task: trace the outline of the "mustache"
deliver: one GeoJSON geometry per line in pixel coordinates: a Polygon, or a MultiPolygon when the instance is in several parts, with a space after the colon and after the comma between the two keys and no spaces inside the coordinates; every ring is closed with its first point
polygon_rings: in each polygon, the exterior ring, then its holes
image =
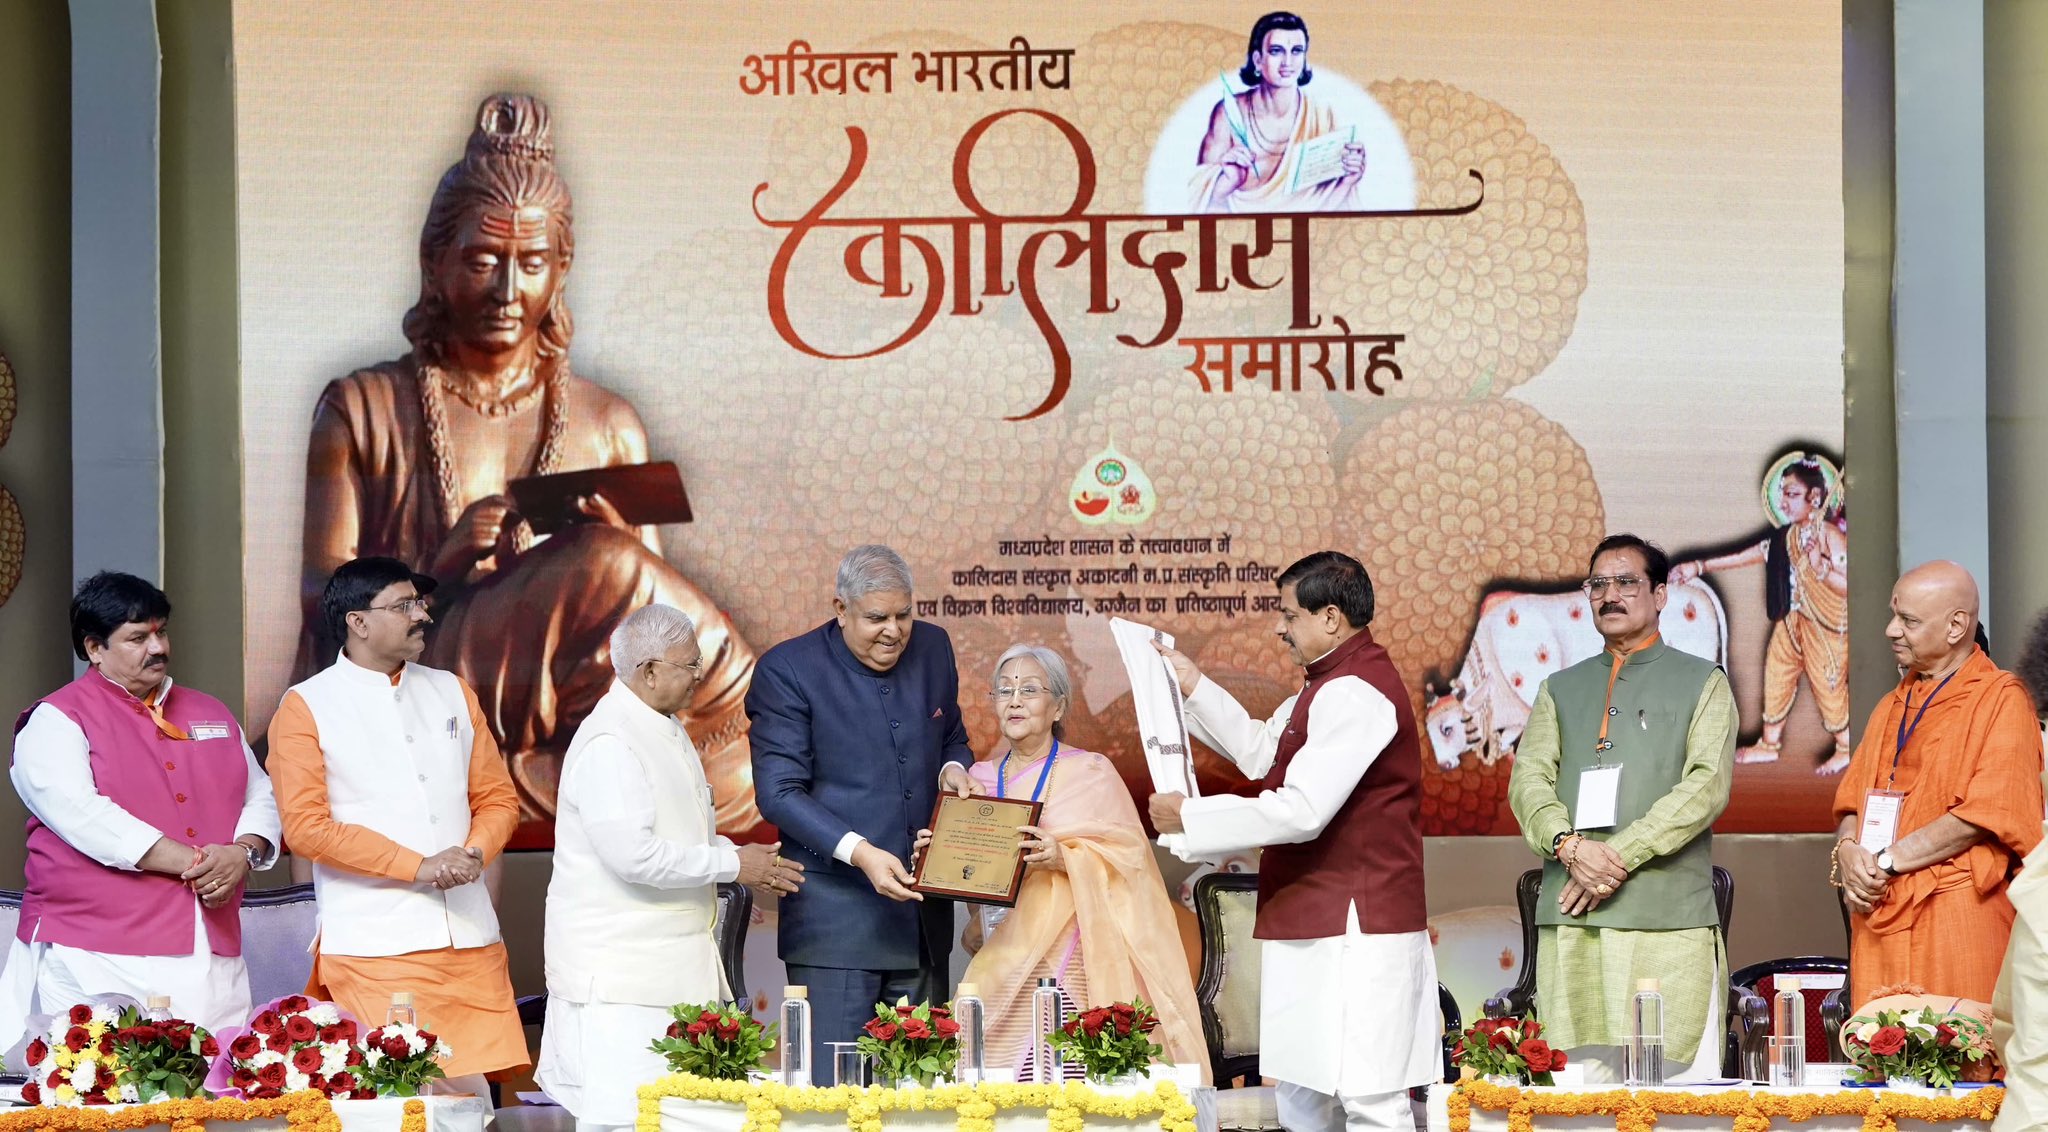
{"type": "Polygon", "coordinates": [[[1604,615],[1610,613],[1620,613],[1626,611],[1624,607],[1618,603],[1609,602],[1602,604],[1598,611],[1599,614],[1604,615]]]}
{"type": "Polygon", "coordinates": [[[156,656],[145,660],[144,668],[162,668],[167,666],[168,660],[167,656],[156,656]]]}

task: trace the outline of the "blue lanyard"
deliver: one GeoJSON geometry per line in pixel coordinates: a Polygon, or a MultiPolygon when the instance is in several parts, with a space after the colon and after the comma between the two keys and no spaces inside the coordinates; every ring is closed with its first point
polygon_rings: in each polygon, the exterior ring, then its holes
{"type": "MultiPolygon", "coordinates": [[[[1047,784],[1051,770],[1059,752],[1059,742],[1055,738],[1032,793],[1031,800],[1035,802],[1040,800],[1041,795],[1047,784]]],[[[996,796],[1003,799],[1006,795],[1007,765],[1013,752],[1006,753],[999,767],[996,796]]]]}
{"type": "Polygon", "coordinates": [[[1951,671],[1922,702],[1909,727],[1906,722],[1904,708],[1910,706],[1910,689],[1907,694],[1905,703],[1901,713],[1896,738],[1894,759],[1887,783],[1888,788],[1895,779],[1897,767],[1903,752],[1904,746],[1908,744],[1917,730],[1922,718],[1931,702],[1957,673],[1951,671]]]}

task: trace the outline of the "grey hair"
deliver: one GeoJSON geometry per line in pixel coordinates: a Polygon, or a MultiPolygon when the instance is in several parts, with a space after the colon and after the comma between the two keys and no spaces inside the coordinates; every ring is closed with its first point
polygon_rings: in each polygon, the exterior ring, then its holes
{"type": "Polygon", "coordinates": [[[890,547],[878,544],[864,544],[847,551],[838,568],[835,583],[835,594],[842,601],[851,604],[872,593],[913,592],[911,571],[905,560],[890,547]]]}
{"type": "Polygon", "coordinates": [[[662,658],[670,649],[695,636],[695,627],[690,617],[679,609],[661,604],[651,604],[634,611],[622,620],[609,637],[609,649],[615,673],[623,679],[650,660],[662,658]]]}
{"type": "MultiPolygon", "coordinates": [[[[992,671],[991,691],[998,686],[1002,669],[1012,660],[1026,658],[1036,661],[1044,671],[1049,691],[1059,707],[1070,707],[1071,680],[1067,664],[1059,654],[1047,647],[1020,643],[1011,646],[1002,653],[992,671]]],[[[1055,739],[1064,739],[1064,722],[1056,719],[1051,730],[1055,739]]]]}

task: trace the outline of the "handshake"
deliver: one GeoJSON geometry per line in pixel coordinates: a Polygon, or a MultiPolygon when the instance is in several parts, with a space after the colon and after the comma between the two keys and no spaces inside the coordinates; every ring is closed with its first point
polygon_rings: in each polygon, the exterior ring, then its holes
{"type": "Polygon", "coordinates": [[[428,882],[443,890],[474,882],[480,877],[483,865],[483,851],[473,847],[453,846],[423,859],[414,877],[415,883],[428,882]]]}

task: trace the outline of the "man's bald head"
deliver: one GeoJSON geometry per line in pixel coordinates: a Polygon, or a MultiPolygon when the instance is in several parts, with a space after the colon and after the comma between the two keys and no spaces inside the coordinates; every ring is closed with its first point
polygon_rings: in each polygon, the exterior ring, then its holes
{"type": "Polygon", "coordinates": [[[1902,575],[1893,588],[1891,604],[1892,617],[1885,632],[1900,665],[1919,674],[1948,675],[1974,651],[1979,611],[1978,587],[1968,571],[1952,561],[1935,561],[1918,566],[1902,575]]]}

